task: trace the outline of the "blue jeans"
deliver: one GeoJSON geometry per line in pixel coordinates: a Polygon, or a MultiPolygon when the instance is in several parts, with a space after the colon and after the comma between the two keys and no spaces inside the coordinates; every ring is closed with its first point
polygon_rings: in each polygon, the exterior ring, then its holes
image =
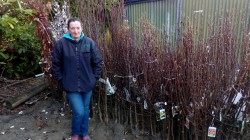
{"type": "Polygon", "coordinates": [[[88,91],[90,92],[77,93],[79,92],[73,93],[67,93],[67,97],[68,97],[71,108],[73,112],[72,116],[71,133],[72,135],[75,134],[83,136],[85,136],[88,134],[89,122],[89,108],[90,100],[92,95],[92,91],[88,91]]]}

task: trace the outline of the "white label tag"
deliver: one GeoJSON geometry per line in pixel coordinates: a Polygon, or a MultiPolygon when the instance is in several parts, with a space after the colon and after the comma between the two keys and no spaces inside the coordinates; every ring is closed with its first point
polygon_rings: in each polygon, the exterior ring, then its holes
{"type": "Polygon", "coordinates": [[[211,137],[215,137],[216,135],[216,127],[209,127],[208,132],[208,136],[211,137]]]}

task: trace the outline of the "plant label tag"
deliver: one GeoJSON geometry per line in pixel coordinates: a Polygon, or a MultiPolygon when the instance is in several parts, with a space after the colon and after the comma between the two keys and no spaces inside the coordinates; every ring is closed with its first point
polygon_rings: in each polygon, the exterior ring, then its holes
{"type": "Polygon", "coordinates": [[[216,135],[216,127],[209,127],[208,132],[208,136],[211,137],[215,137],[216,135]]]}
{"type": "Polygon", "coordinates": [[[160,109],[160,119],[162,120],[166,118],[166,116],[165,109],[160,109]]]}
{"type": "Polygon", "coordinates": [[[187,129],[189,129],[189,126],[190,122],[187,116],[186,119],[185,124],[184,124],[187,129]]]}
{"type": "Polygon", "coordinates": [[[157,121],[159,121],[165,119],[166,117],[165,109],[160,109],[158,113],[157,121]]]}

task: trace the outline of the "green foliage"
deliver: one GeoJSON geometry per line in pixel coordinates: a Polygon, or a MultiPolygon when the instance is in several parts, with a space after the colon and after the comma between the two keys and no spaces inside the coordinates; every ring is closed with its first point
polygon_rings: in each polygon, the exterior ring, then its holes
{"type": "MultiPolygon", "coordinates": [[[[0,48],[0,59],[4,59],[7,60],[9,58],[9,54],[6,54],[3,52],[7,49],[3,48],[0,48]]],[[[1,64],[6,64],[3,62],[1,62],[1,64]]]]}
{"type": "Polygon", "coordinates": [[[35,27],[34,22],[30,20],[33,12],[36,12],[31,9],[21,6],[22,2],[17,0],[9,1],[9,9],[4,14],[0,16],[0,32],[2,35],[0,38],[0,65],[2,68],[0,72],[4,71],[3,76],[10,78],[24,78],[33,75],[40,70],[38,62],[40,61],[41,57],[41,48],[38,41],[38,37],[35,34],[35,27]]]}
{"type": "Polygon", "coordinates": [[[79,14],[77,9],[77,5],[74,1],[70,1],[70,9],[72,17],[78,17],[78,13],[79,14]]]}

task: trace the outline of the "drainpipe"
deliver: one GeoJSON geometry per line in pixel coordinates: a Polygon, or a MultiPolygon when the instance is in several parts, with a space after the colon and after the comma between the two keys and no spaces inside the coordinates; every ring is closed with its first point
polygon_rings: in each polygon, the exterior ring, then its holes
{"type": "Polygon", "coordinates": [[[175,34],[175,42],[177,43],[179,41],[180,37],[180,27],[182,12],[182,0],[177,0],[177,9],[176,13],[177,11],[176,22],[176,26],[175,31],[176,29],[175,34]]]}

